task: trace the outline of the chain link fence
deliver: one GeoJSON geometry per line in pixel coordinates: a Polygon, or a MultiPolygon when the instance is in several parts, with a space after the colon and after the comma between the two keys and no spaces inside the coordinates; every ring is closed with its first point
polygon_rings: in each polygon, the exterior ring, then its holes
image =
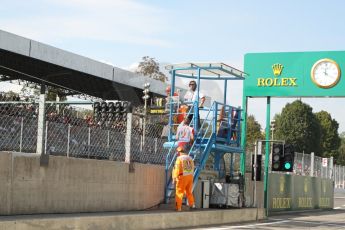
{"type": "MultiPolygon", "coordinates": [[[[120,161],[125,161],[126,148],[125,148],[127,124],[126,121],[119,121],[96,122],[93,117],[93,110],[91,105],[81,107],[80,105],[70,104],[46,103],[45,108],[45,118],[44,151],[52,155],[59,155],[71,157],[76,157],[96,159],[106,159],[120,161]]],[[[12,151],[32,153],[36,153],[37,143],[38,121],[38,104],[35,102],[24,101],[16,97],[7,97],[1,96],[0,101],[0,151],[12,151]]],[[[163,144],[167,141],[165,137],[162,137],[163,128],[167,121],[167,117],[163,115],[152,115],[143,116],[143,108],[136,108],[134,111],[131,125],[130,146],[131,161],[136,162],[158,164],[165,164],[165,157],[168,150],[163,148],[163,144]]]]}
{"type": "Polygon", "coordinates": [[[334,187],[337,188],[341,189],[345,189],[345,166],[338,165],[334,165],[334,187]]]}

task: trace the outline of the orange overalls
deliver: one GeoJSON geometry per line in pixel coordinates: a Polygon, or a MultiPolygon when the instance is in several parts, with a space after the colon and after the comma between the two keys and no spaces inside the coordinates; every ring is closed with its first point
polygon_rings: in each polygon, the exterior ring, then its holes
{"type": "Polygon", "coordinates": [[[192,192],[193,182],[194,164],[192,158],[184,153],[183,152],[181,156],[177,157],[172,176],[173,178],[176,182],[176,193],[175,197],[176,209],[177,211],[181,211],[182,206],[182,202],[184,194],[185,192],[187,197],[189,206],[192,207],[194,204],[194,198],[192,192]]]}

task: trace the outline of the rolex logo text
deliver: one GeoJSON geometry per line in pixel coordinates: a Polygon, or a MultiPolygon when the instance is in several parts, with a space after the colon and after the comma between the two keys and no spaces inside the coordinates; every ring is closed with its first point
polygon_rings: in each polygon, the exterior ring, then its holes
{"type": "Polygon", "coordinates": [[[260,87],[296,87],[297,85],[297,78],[293,77],[280,77],[282,73],[284,67],[282,64],[276,63],[277,64],[273,64],[272,67],[274,77],[261,77],[257,78],[257,86],[260,87]]]}

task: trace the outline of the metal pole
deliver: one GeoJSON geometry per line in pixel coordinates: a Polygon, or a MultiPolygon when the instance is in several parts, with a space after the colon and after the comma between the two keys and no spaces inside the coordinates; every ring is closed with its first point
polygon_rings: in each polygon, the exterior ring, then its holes
{"type": "Polygon", "coordinates": [[[256,185],[256,181],[257,165],[257,151],[258,141],[257,141],[254,146],[254,162],[251,162],[255,165],[253,165],[254,175],[254,196],[253,194],[254,201],[253,203],[254,207],[257,207],[257,196],[256,185]]]}
{"type": "Polygon", "coordinates": [[[342,188],[345,189],[345,166],[342,166],[342,188]]]}
{"type": "Polygon", "coordinates": [[[48,121],[46,121],[45,134],[45,141],[44,150],[44,154],[47,154],[47,146],[48,132],[48,121]]]}
{"type": "MultiPolygon", "coordinates": [[[[171,87],[169,102],[170,103],[169,116],[169,130],[168,141],[171,142],[173,138],[172,139],[173,123],[173,98],[175,87],[175,70],[172,70],[171,87]]],[[[177,109],[178,111],[178,108],[177,109]]]]}
{"type": "Polygon", "coordinates": [[[39,101],[38,121],[37,140],[37,144],[36,153],[41,156],[40,157],[40,166],[47,166],[49,162],[49,154],[46,154],[44,150],[44,145],[45,117],[45,94],[46,86],[43,84],[41,84],[40,94],[39,101]]]}
{"type": "Polygon", "coordinates": [[[131,140],[132,122],[132,109],[130,106],[130,112],[127,113],[127,119],[125,141],[125,161],[126,163],[130,163],[131,144],[131,140]]]}
{"type": "Polygon", "coordinates": [[[198,67],[197,84],[197,94],[196,103],[193,105],[195,106],[194,111],[194,126],[195,124],[194,128],[196,133],[198,133],[200,127],[198,127],[199,125],[199,119],[200,121],[199,114],[199,103],[200,87],[201,89],[200,85],[200,81],[201,69],[199,68],[198,67]]]}
{"type": "Polygon", "coordinates": [[[107,146],[109,149],[110,143],[110,132],[108,129],[107,136],[107,146]]]}
{"type": "Polygon", "coordinates": [[[304,151],[303,149],[302,156],[302,160],[301,164],[302,166],[301,165],[302,169],[301,175],[304,176],[305,176],[304,167],[304,158],[305,156],[304,151]]]}
{"type": "Polygon", "coordinates": [[[20,139],[20,146],[19,151],[22,152],[22,148],[23,136],[23,116],[21,119],[21,124],[20,139]]]}
{"type": "Polygon", "coordinates": [[[224,100],[223,101],[224,105],[226,105],[227,93],[227,80],[225,80],[224,83],[224,100]]]}
{"type": "Polygon", "coordinates": [[[143,126],[143,140],[142,138],[143,143],[143,147],[145,148],[145,144],[146,132],[146,122],[147,106],[147,100],[145,97],[144,111],[143,126]]]}
{"type": "MultiPolygon", "coordinates": [[[[140,137],[140,150],[142,153],[143,147],[143,132],[142,135],[140,137]]],[[[140,127],[144,128],[143,127],[143,119],[141,116],[139,120],[140,122],[140,127]]]]}
{"type": "Polygon", "coordinates": [[[328,164],[329,162],[329,173],[328,178],[331,179],[333,178],[333,169],[334,171],[333,166],[333,160],[334,162],[333,157],[332,157],[330,158],[328,164]]]}
{"type": "Polygon", "coordinates": [[[67,142],[67,157],[69,157],[70,145],[70,132],[71,126],[69,123],[68,127],[68,131],[67,142]]]}
{"type": "Polygon", "coordinates": [[[88,159],[90,156],[90,151],[91,137],[91,129],[89,126],[88,131],[88,159]]]}
{"type": "Polygon", "coordinates": [[[43,83],[41,86],[39,101],[38,118],[38,123],[37,142],[37,146],[36,150],[37,154],[41,155],[43,152],[43,143],[44,133],[45,115],[45,86],[43,83]]]}
{"type": "Polygon", "coordinates": [[[310,176],[314,176],[314,161],[315,159],[314,152],[311,152],[311,156],[310,163],[311,161],[310,172],[310,176]]]}
{"type": "Polygon", "coordinates": [[[243,148],[243,152],[241,155],[240,166],[241,172],[245,179],[246,163],[246,148],[245,150],[246,142],[246,134],[247,112],[247,108],[248,98],[244,95],[242,99],[243,106],[242,117],[243,121],[242,122],[241,143],[241,147],[243,148]]]}
{"type": "MultiPolygon", "coordinates": [[[[265,161],[265,167],[264,186],[264,206],[266,210],[266,216],[268,217],[268,195],[268,167],[270,155],[269,149],[270,143],[266,142],[265,161]]],[[[266,117],[266,140],[269,140],[270,126],[270,106],[271,100],[270,102],[270,97],[267,97],[266,117]]]]}

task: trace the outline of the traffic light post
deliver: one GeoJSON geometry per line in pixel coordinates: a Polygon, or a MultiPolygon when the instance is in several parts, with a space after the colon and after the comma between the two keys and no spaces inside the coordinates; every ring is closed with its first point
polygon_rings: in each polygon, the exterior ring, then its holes
{"type": "MultiPolygon", "coordinates": [[[[261,158],[257,157],[261,155],[261,148],[263,143],[266,143],[266,147],[271,145],[268,143],[272,143],[271,147],[271,151],[266,150],[265,162],[264,175],[264,183],[268,188],[268,180],[269,166],[268,162],[272,153],[271,171],[284,172],[293,172],[294,158],[295,153],[293,145],[289,144],[285,144],[285,140],[258,140],[255,145],[255,148],[252,165],[252,178],[254,181],[254,204],[256,205],[257,198],[256,195],[256,181],[261,179],[257,172],[259,169],[259,173],[261,173],[261,158]],[[259,160],[260,164],[257,164],[259,160]]],[[[264,197],[265,207],[268,211],[268,191],[267,189],[264,197]]]]}
{"type": "MultiPolygon", "coordinates": [[[[257,140],[255,144],[254,159],[254,163],[252,167],[254,174],[253,178],[254,180],[254,203],[256,206],[257,198],[256,186],[257,176],[257,169],[259,165],[257,163],[258,158],[257,160],[258,153],[261,153],[261,148],[263,143],[265,143],[267,148],[268,145],[269,147],[269,143],[273,143],[273,144],[277,143],[282,145],[286,144],[284,140],[257,140]]],[[[270,165],[265,163],[264,174],[264,185],[267,185],[268,183],[268,175],[269,169],[268,171],[269,166],[270,165]]],[[[264,203],[265,205],[267,211],[268,209],[268,189],[264,195],[264,203]]],[[[266,150],[265,162],[269,162],[270,154],[271,152],[266,150]]],[[[266,214],[268,217],[268,213],[266,210],[266,214]]],[[[272,161],[273,163],[273,158],[272,161]]]]}

